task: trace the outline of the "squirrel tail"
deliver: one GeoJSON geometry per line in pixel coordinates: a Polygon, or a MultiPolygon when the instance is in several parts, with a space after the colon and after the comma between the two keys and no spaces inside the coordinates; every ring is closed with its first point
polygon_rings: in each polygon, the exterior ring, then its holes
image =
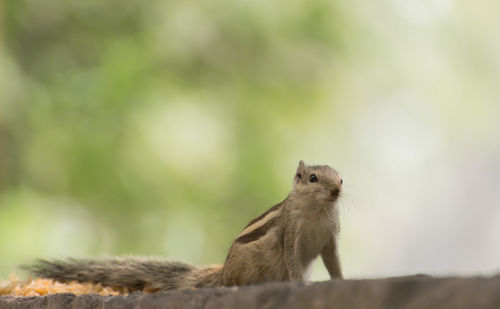
{"type": "Polygon", "coordinates": [[[63,282],[75,281],[82,282],[100,283],[104,286],[123,287],[131,291],[136,290],[144,290],[150,292],[165,290],[209,287],[222,286],[221,274],[222,266],[214,266],[199,268],[183,262],[138,258],[110,258],[102,260],[71,259],[65,260],[38,260],[34,263],[20,266],[24,269],[39,277],[48,278],[63,282]]]}

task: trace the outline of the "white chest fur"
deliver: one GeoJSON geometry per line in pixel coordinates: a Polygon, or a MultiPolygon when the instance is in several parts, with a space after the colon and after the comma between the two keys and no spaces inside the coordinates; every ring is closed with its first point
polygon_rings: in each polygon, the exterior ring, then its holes
{"type": "Polygon", "coordinates": [[[297,227],[299,229],[298,234],[300,236],[298,240],[300,248],[302,265],[305,268],[320,254],[325,246],[336,233],[338,220],[334,212],[325,210],[309,214],[305,214],[300,218],[298,218],[297,227]]]}

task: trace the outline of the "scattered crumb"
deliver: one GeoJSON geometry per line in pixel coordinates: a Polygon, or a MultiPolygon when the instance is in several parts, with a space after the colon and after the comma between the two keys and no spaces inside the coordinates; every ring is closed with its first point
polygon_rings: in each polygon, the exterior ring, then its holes
{"type": "Polygon", "coordinates": [[[104,287],[100,284],[84,283],[72,282],[66,283],[62,283],[49,279],[44,279],[38,278],[34,279],[20,280],[16,275],[11,274],[7,280],[2,280],[0,277],[0,296],[10,295],[11,296],[41,296],[49,294],[64,293],[72,293],[77,295],[93,293],[103,295],[115,295],[126,294],[126,291],[121,290],[109,287],[104,287]]]}

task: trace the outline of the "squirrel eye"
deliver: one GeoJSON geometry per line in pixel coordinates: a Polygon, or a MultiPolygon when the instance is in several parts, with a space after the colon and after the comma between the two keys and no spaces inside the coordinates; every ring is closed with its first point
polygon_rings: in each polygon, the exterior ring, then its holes
{"type": "Polygon", "coordinates": [[[300,179],[302,179],[302,176],[299,172],[296,176],[300,179]]]}
{"type": "Polygon", "coordinates": [[[309,178],[309,180],[312,184],[312,182],[317,182],[318,180],[317,176],[315,174],[311,174],[309,178]]]}

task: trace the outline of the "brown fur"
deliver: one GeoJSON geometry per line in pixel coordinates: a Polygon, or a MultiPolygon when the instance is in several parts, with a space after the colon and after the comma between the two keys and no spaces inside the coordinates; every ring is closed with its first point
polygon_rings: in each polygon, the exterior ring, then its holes
{"type": "Polygon", "coordinates": [[[341,179],[335,170],[327,166],[307,166],[301,160],[294,179],[294,188],[287,198],[250,222],[237,237],[231,246],[224,265],[199,268],[182,262],[134,258],[122,259],[114,258],[97,261],[87,260],[48,261],[40,260],[34,264],[23,267],[38,276],[55,279],[63,282],[72,281],[100,283],[105,286],[125,287],[131,290],[141,290],[152,291],[252,284],[269,281],[303,280],[307,269],[313,260],[320,255],[329,273],[332,278],[342,278],[342,274],[337,245],[337,238],[340,227],[336,202],[341,190],[341,179]],[[311,173],[317,175],[317,181],[310,182],[311,173]]]}

